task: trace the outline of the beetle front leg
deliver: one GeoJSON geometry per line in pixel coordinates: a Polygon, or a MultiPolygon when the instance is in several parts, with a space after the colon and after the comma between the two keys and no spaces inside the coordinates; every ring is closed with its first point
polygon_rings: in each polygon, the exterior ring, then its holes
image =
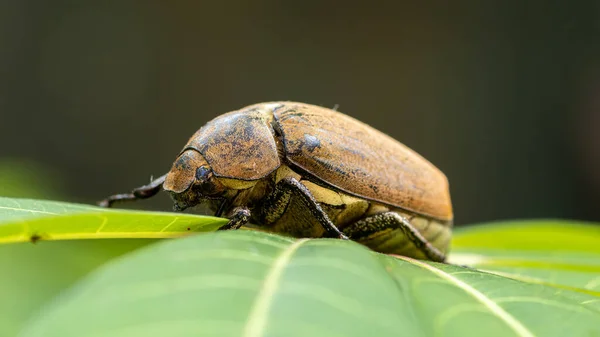
{"type": "Polygon", "coordinates": [[[146,199],[151,197],[155,195],[161,190],[167,174],[166,174],[154,180],[149,184],[139,187],[135,189],[130,193],[113,195],[97,203],[102,207],[111,207],[113,203],[117,202],[126,201],[132,201],[142,199],[146,199]]]}
{"type": "Polygon", "coordinates": [[[232,211],[228,217],[229,218],[229,222],[218,229],[219,230],[236,230],[246,224],[249,220],[251,215],[250,210],[246,207],[235,207],[232,211]]]}
{"type": "Polygon", "coordinates": [[[281,180],[277,183],[273,192],[267,196],[260,207],[258,207],[256,214],[263,224],[271,224],[276,222],[288,209],[291,202],[299,202],[309,211],[311,216],[321,225],[329,237],[334,237],[347,240],[349,238],[337,228],[330,219],[312,195],[308,188],[294,178],[288,177],[281,180]]]}
{"type": "Polygon", "coordinates": [[[445,254],[435,247],[426,239],[421,234],[408,220],[397,213],[393,212],[385,212],[368,217],[351,224],[344,228],[344,232],[348,234],[351,239],[366,245],[374,250],[390,254],[406,255],[405,251],[412,251],[406,245],[412,243],[414,247],[430,260],[438,262],[444,262],[446,258],[445,254]]]}

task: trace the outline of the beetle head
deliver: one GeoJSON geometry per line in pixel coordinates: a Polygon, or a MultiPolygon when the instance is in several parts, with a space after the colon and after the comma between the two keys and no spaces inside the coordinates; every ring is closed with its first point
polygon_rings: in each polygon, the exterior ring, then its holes
{"type": "Polygon", "coordinates": [[[163,185],[163,189],[171,194],[171,196],[175,203],[174,208],[177,210],[183,210],[189,207],[192,207],[208,199],[221,199],[222,194],[225,192],[225,188],[215,177],[210,166],[203,156],[198,151],[191,149],[186,150],[177,158],[167,176],[163,185]]]}

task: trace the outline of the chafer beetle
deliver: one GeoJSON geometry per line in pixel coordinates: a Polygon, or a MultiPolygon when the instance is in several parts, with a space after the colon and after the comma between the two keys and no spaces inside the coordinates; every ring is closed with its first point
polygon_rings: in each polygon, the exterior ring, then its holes
{"type": "Polygon", "coordinates": [[[376,251],[444,262],[450,241],[453,215],[447,177],[433,165],[409,148],[383,133],[353,118],[336,111],[318,106],[294,102],[267,102],[253,105],[216,117],[195,133],[180,153],[168,173],[128,194],[113,195],[99,203],[108,208],[114,201],[144,199],[155,195],[161,188],[169,192],[178,212],[206,201],[217,217],[226,214],[230,221],[220,229],[238,229],[249,221],[275,232],[300,237],[335,237],[354,240],[376,251]]]}

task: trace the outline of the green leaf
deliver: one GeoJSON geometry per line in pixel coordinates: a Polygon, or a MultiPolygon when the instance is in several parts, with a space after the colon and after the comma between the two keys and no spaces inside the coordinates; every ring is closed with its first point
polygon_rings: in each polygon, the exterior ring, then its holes
{"type": "Polygon", "coordinates": [[[0,197],[0,243],[8,243],[43,240],[118,238],[165,238],[176,237],[199,231],[212,231],[226,223],[226,219],[198,215],[175,213],[118,210],[69,203],[0,197]]]}
{"type": "MultiPolygon", "coordinates": [[[[179,240],[163,241],[135,251],[152,240],[108,240],[48,242],[0,246],[0,267],[8,277],[0,278],[0,335],[13,336],[23,319],[48,299],[55,298],[24,326],[22,336],[151,336],[155,335],[184,336],[208,335],[223,336],[362,336],[366,335],[449,336],[585,336],[600,334],[600,228],[589,224],[560,221],[524,221],[505,224],[491,224],[457,229],[449,261],[476,267],[480,270],[392,257],[374,253],[355,243],[336,240],[293,240],[270,234],[244,231],[202,234],[179,240]],[[102,266],[82,280],[77,281],[98,266],[102,266]]],[[[212,231],[226,222],[222,219],[175,213],[127,211],[64,203],[19,199],[0,198],[0,242],[24,242],[38,235],[43,240],[90,238],[160,238],[183,236],[193,231],[212,231]]]]}
{"type": "Polygon", "coordinates": [[[114,239],[100,240],[44,241],[34,245],[30,243],[19,243],[7,245],[0,245],[0,311],[0,337],[16,336],[23,323],[46,302],[107,261],[143,246],[156,241],[147,239],[115,240],[114,239]]]}
{"type": "Polygon", "coordinates": [[[51,242],[55,240],[97,238],[166,238],[187,235],[191,232],[213,230],[225,223],[224,219],[194,215],[153,212],[127,211],[67,203],[37,200],[0,197],[0,243],[18,243],[10,245],[0,245],[0,269],[5,277],[0,278],[0,336],[14,336],[24,321],[45,302],[106,261],[126,253],[154,241],[152,240],[116,240],[51,242]],[[33,245],[24,241],[30,241],[32,237],[43,241],[33,245]]]}
{"type": "Polygon", "coordinates": [[[525,282],[457,266],[423,262],[407,258],[397,258],[375,253],[356,243],[330,239],[308,240],[293,240],[270,234],[250,231],[233,231],[197,235],[178,240],[163,241],[143,248],[103,266],[44,308],[23,330],[21,336],[357,336],[548,336],[592,336],[600,334],[600,298],[589,294],[538,284],[525,282]]]}
{"type": "Polygon", "coordinates": [[[152,212],[126,211],[60,202],[0,197],[0,243],[18,243],[11,245],[0,245],[0,269],[5,277],[0,278],[0,336],[13,336],[26,318],[42,304],[106,261],[152,242],[152,240],[122,240],[118,242],[114,240],[88,241],[50,242],[56,240],[98,238],[167,238],[185,235],[198,231],[210,231],[226,223],[225,219],[194,215],[152,212]],[[43,241],[34,245],[22,242],[30,241],[34,237],[43,241]]]}
{"type": "Polygon", "coordinates": [[[466,227],[457,230],[454,236],[452,253],[450,259],[452,263],[465,264],[483,270],[525,281],[552,285],[589,293],[600,296],[600,226],[588,223],[551,220],[531,220],[527,221],[496,223],[466,227]]]}
{"type": "Polygon", "coordinates": [[[34,161],[28,158],[8,158],[3,155],[0,159],[0,196],[9,197],[21,197],[41,199],[58,199],[65,196],[64,185],[65,180],[60,171],[56,171],[40,162],[34,161]]]}

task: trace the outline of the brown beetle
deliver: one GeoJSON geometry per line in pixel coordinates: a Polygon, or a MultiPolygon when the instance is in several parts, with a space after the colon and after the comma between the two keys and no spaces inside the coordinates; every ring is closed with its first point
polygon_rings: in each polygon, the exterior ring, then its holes
{"type": "Polygon", "coordinates": [[[206,201],[217,217],[227,213],[230,221],[220,229],[238,229],[249,221],[278,233],[284,233],[297,237],[335,237],[357,241],[376,251],[444,262],[451,235],[453,215],[447,178],[435,166],[407,147],[390,137],[355,119],[330,109],[298,102],[267,102],[253,105],[219,116],[208,123],[193,135],[178,156],[169,172],[145,186],[135,189],[132,193],[111,196],[99,204],[108,207],[115,201],[142,199],[154,196],[161,188],[170,192],[178,212],[206,201]]]}

